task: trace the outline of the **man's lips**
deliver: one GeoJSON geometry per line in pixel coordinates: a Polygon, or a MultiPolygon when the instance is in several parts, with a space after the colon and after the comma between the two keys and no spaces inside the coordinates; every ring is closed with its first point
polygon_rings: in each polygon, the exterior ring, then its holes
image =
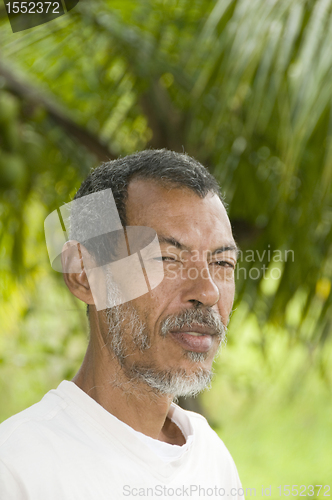
{"type": "Polygon", "coordinates": [[[185,349],[189,351],[198,352],[205,352],[209,351],[212,346],[213,342],[213,337],[216,333],[211,328],[205,327],[196,325],[198,326],[185,327],[176,331],[171,331],[170,334],[174,340],[178,343],[185,349]]]}

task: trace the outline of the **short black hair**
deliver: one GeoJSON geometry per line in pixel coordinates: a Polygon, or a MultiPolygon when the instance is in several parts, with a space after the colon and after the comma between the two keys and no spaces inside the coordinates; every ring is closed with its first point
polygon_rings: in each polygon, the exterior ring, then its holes
{"type": "Polygon", "coordinates": [[[138,178],[154,180],[166,185],[177,187],[185,187],[190,189],[203,199],[210,192],[219,196],[222,202],[224,203],[219,186],[216,180],[201,163],[188,155],[175,152],[166,149],[144,150],[112,161],[106,162],[95,168],[81,185],[74,198],[75,199],[110,188],[113,194],[122,225],[127,226],[125,207],[128,193],[128,186],[131,180],[138,178]]]}
{"type": "MultiPolygon", "coordinates": [[[[151,149],[135,153],[112,161],[106,162],[95,168],[83,182],[75,195],[74,200],[111,188],[121,222],[124,227],[127,225],[126,204],[129,183],[134,179],[141,179],[154,180],[167,187],[174,188],[188,188],[203,199],[208,193],[216,194],[225,206],[224,200],[216,180],[201,163],[184,153],[178,153],[165,149],[155,150],[151,149]]],[[[82,208],[72,209],[70,224],[71,228],[70,232],[71,238],[82,242],[81,236],[86,232],[87,216],[91,224],[101,218],[99,213],[93,213],[97,210],[88,206],[82,208]]],[[[85,244],[88,251],[93,252],[98,265],[102,260],[102,252],[111,252],[109,243],[98,245],[98,251],[89,248],[88,240],[85,244]]],[[[86,313],[89,314],[89,305],[86,313]]]]}

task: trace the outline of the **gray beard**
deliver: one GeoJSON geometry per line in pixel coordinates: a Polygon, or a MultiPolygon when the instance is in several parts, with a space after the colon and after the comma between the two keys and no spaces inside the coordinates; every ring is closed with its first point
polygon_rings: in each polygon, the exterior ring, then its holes
{"type": "MultiPolygon", "coordinates": [[[[138,362],[130,363],[127,358],[132,354],[129,350],[123,338],[124,328],[129,329],[135,346],[142,354],[151,347],[150,337],[145,324],[140,318],[135,308],[130,304],[122,304],[106,309],[106,314],[109,328],[107,345],[117,359],[125,376],[131,383],[142,382],[157,394],[170,395],[174,397],[181,397],[195,396],[205,389],[209,388],[213,375],[213,370],[205,370],[200,366],[193,372],[189,373],[184,369],[159,369],[151,363],[147,365],[138,362]]],[[[189,327],[193,324],[211,327],[216,331],[220,344],[226,344],[226,333],[227,329],[221,320],[219,315],[209,308],[203,309],[190,309],[176,315],[169,315],[162,321],[160,332],[161,337],[165,338],[169,332],[175,328],[189,327]]],[[[186,351],[183,356],[198,364],[205,360],[208,354],[186,351]]],[[[114,283],[111,289],[114,297],[114,283]]]]}

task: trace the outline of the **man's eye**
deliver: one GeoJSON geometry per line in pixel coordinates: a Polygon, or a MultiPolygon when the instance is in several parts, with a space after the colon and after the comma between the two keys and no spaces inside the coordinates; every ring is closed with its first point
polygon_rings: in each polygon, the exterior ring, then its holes
{"type": "Polygon", "coordinates": [[[163,256],[159,257],[155,257],[154,260],[162,262],[160,261],[172,261],[176,260],[172,257],[166,256],[163,256]]]}
{"type": "Polygon", "coordinates": [[[226,261],[216,261],[212,263],[215,264],[220,267],[228,267],[234,269],[235,267],[233,263],[226,261]]]}

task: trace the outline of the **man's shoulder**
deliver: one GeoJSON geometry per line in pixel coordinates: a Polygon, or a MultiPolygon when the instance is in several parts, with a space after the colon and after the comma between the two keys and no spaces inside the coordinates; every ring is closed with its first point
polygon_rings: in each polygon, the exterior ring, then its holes
{"type": "Polygon", "coordinates": [[[184,414],[185,414],[193,426],[202,429],[208,429],[212,430],[207,420],[202,414],[194,412],[194,411],[183,409],[183,408],[176,405],[178,410],[179,411],[184,414]]]}
{"type": "Polygon", "coordinates": [[[36,435],[40,436],[43,425],[45,429],[52,420],[61,410],[66,403],[56,396],[55,391],[49,391],[40,401],[6,420],[0,424],[0,457],[5,450],[7,451],[7,446],[12,447],[14,444],[16,450],[23,446],[26,447],[29,440],[33,439],[36,435]]]}
{"type": "Polygon", "coordinates": [[[190,422],[197,440],[202,440],[207,441],[210,443],[212,443],[221,450],[228,453],[228,451],[224,443],[217,433],[212,428],[206,418],[201,414],[197,413],[193,411],[186,410],[176,405],[178,411],[182,413],[187,417],[190,422]]]}
{"type": "Polygon", "coordinates": [[[186,418],[190,421],[191,425],[197,428],[203,429],[214,432],[210,426],[210,425],[207,420],[202,414],[189,410],[183,408],[173,402],[172,404],[178,413],[179,413],[186,416],[186,418]]]}
{"type": "Polygon", "coordinates": [[[202,415],[198,413],[177,407],[181,413],[183,413],[187,417],[191,424],[194,433],[193,454],[203,456],[205,451],[208,451],[207,460],[209,460],[209,457],[213,457],[213,462],[210,467],[217,467],[218,470],[223,470],[224,474],[234,478],[234,482],[238,480],[238,473],[233,459],[228,449],[220,437],[215,430],[213,430],[206,418],[202,415]]]}

